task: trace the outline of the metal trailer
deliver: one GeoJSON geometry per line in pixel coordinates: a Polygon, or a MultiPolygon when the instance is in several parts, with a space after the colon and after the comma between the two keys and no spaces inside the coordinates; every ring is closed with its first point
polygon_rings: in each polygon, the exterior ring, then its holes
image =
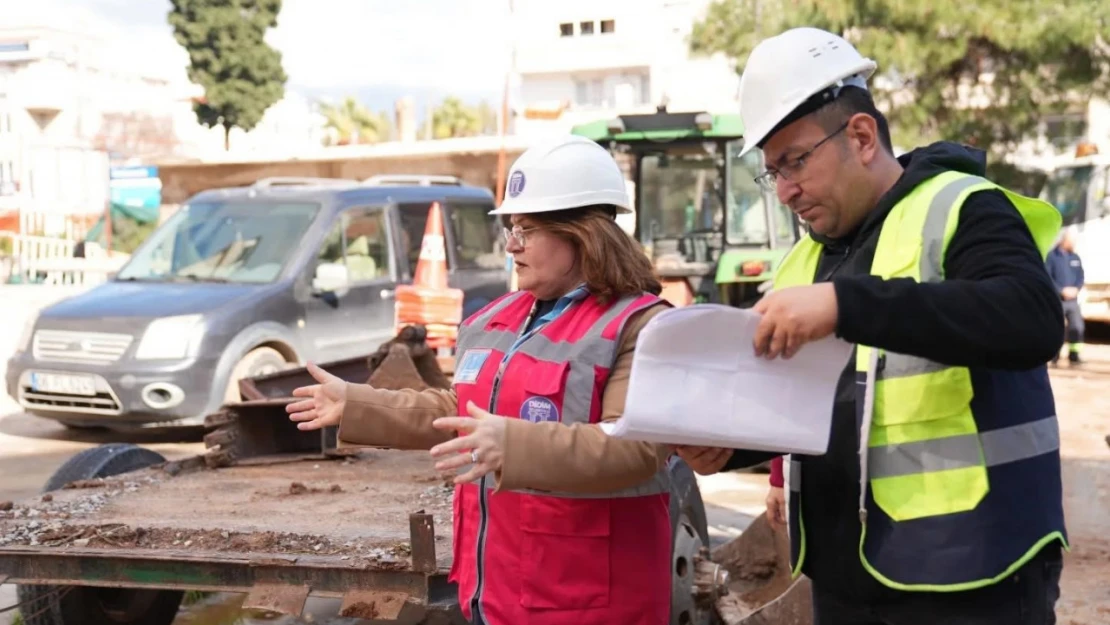
{"type": "MultiPolygon", "coordinates": [[[[229,405],[209,418],[208,453],[170,462],[155,452],[129,444],[109,444],[81,451],[64,464],[46,484],[42,495],[0,511],[0,582],[19,584],[20,609],[27,625],[169,625],[176,615],[185,590],[247,593],[243,607],[300,615],[308,595],[342,598],[341,615],[395,623],[463,623],[454,585],[447,578],[452,558],[452,488],[425,451],[335,448],[335,432],[303,433],[284,416],[291,389],[307,382],[305,369],[294,369],[240,383],[245,402],[229,405]]],[[[783,560],[783,544],[761,517],[741,536],[709,555],[704,507],[691,470],[682,462],[672,462],[672,523],[674,527],[672,623],[804,624],[809,622],[805,579],[793,584],[783,560]]],[[[386,344],[372,356],[324,366],[347,380],[380,383],[397,373],[395,386],[411,387],[436,378],[435,373],[403,381],[405,370],[425,372],[430,351],[411,359],[412,344],[386,344]]]]}
{"type": "Polygon", "coordinates": [[[92,448],[72,458],[56,475],[102,474],[48,490],[39,501],[22,502],[0,518],[0,580],[21,584],[19,595],[27,624],[127,623],[154,625],[171,623],[185,590],[247,592],[246,607],[299,615],[309,594],[343,598],[342,615],[410,623],[460,622],[453,587],[446,579],[451,559],[451,497],[425,453],[371,450],[344,457],[269,458],[210,470],[200,457],[165,463],[154,452],[124,443],[92,448]]]}

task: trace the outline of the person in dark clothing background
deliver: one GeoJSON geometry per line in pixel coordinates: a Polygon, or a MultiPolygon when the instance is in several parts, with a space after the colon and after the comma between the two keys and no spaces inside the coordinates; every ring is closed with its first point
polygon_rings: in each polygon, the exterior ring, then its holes
{"type": "MultiPolygon", "coordinates": [[[[1047,271],[1053,282],[1061,300],[1064,317],[1066,321],[1066,334],[1069,362],[1073,364],[1081,364],[1080,347],[1084,340],[1085,327],[1077,297],[1084,284],[1084,272],[1081,260],[1074,248],[1074,227],[1068,227],[1062,231],[1060,242],[1049,252],[1046,261],[1047,271]]],[[[1058,352],[1050,360],[1054,364],[1059,360],[1058,352]]]]}
{"type": "MultiPolygon", "coordinates": [[[[763,316],[752,348],[765,358],[794,357],[806,342],[833,335],[856,345],[856,356],[844,370],[837,388],[827,453],[815,456],[791,455],[790,533],[793,565],[812,580],[816,625],[1047,625],[1054,623],[1065,534],[1055,405],[1045,365],[1063,342],[1063,312],[1043,260],[1061,224],[1058,212],[1048,204],[1013,193],[985,180],[985,153],[955,143],[937,142],[895,158],[885,117],[876,109],[865,82],[877,67],[840,36],[813,28],[798,28],[761,42],[751,53],[742,76],[740,100],[748,150],[760,146],[769,165],[757,181],[772,187],[810,229],[777,268],[774,288],[754,308],[763,316]]],[[[675,451],[700,475],[749,467],[780,454],[771,452],[678,446],[675,451]]]]}

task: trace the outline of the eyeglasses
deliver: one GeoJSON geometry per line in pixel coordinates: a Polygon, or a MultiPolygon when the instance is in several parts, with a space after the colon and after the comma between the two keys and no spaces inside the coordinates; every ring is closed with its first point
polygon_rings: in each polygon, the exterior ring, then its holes
{"type": "Polygon", "coordinates": [[[768,191],[776,191],[777,177],[781,175],[788,181],[796,181],[804,169],[809,157],[820,147],[841,132],[845,130],[849,122],[845,122],[839,128],[822,139],[801,155],[789,160],[779,168],[770,167],[763,173],[756,177],[754,181],[768,191]]]}
{"type": "Polygon", "coordinates": [[[527,244],[526,234],[525,233],[539,229],[538,227],[523,228],[516,226],[511,229],[507,228],[503,228],[503,232],[506,244],[514,239],[520,247],[525,247],[527,244]]]}

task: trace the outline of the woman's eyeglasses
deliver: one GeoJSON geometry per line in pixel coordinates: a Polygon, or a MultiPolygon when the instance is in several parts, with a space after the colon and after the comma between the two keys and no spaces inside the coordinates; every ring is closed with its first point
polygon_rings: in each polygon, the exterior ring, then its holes
{"type": "Polygon", "coordinates": [[[527,243],[526,235],[525,233],[539,229],[536,227],[522,228],[517,226],[511,229],[509,228],[503,228],[503,232],[506,244],[515,239],[515,240],[520,247],[525,247],[527,243]]]}

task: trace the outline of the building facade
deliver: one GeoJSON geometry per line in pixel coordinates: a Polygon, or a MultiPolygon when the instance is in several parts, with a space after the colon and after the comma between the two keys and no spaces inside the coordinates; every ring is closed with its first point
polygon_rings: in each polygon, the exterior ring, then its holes
{"type": "Polygon", "coordinates": [[[693,24],[704,12],[710,0],[566,0],[558,3],[541,0],[516,0],[512,20],[514,95],[514,132],[526,136],[568,131],[573,125],[612,117],[618,114],[651,112],[664,102],[670,111],[735,111],[739,77],[725,57],[695,58],[689,52],[688,40],[693,24]]]}

